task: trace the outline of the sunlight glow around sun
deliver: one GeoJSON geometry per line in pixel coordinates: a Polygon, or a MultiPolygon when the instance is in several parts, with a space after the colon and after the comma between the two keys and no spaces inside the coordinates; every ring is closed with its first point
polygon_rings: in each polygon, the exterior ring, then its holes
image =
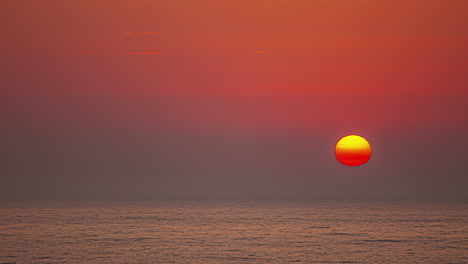
{"type": "Polygon", "coordinates": [[[359,166],[367,162],[370,158],[372,151],[370,143],[364,138],[360,136],[356,135],[349,135],[342,138],[336,143],[335,150],[335,155],[338,161],[343,164],[350,166],[359,166]]]}

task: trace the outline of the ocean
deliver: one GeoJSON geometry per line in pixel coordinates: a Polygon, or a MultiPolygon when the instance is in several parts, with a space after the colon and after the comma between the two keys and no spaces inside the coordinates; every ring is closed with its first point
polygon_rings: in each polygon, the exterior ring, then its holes
{"type": "Polygon", "coordinates": [[[175,200],[90,201],[0,201],[0,263],[468,263],[468,202],[407,202],[307,200],[175,200]]]}

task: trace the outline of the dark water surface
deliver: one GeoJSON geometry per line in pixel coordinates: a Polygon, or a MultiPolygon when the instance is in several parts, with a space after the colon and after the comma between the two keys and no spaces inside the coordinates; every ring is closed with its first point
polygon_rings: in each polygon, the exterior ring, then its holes
{"type": "Polygon", "coordinates": [[[468,203],[391,202],[293,201],[171,200],[161,201],[0,201],[0,263],[468,263],[468,203]]]}

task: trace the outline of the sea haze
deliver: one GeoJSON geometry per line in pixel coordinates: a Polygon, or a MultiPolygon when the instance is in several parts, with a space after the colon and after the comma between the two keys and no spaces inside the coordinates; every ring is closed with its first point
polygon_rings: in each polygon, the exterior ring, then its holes
{"type": "Polygon", "coordinates": [[[0,263],[293,263],[468,263],[468,204],[460,202],[398,202],[350,201],[225,200],[163,200],[117,201],[0,201],[0,263]]]}

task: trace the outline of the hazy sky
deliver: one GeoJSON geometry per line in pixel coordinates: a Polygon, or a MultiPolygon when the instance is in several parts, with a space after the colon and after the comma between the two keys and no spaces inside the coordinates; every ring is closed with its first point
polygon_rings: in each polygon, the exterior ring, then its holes
{"type": "Polygon", "coordinates": [[[0,150],[0,197],[135,197],[144,196],[211,197],[215,196],[250,197],[405,198],[468,199],[468,16],[468,0],[440,0],[269,0],[137,0],[133,1],[59,0],[5,0],[0,9],[0,150]],[[373,146],[373,155],[368,163],[359,167],[347,167],[335,160],[333,148],[338,139],[349,134],[358,134],[368,139],[373,146]]]}

